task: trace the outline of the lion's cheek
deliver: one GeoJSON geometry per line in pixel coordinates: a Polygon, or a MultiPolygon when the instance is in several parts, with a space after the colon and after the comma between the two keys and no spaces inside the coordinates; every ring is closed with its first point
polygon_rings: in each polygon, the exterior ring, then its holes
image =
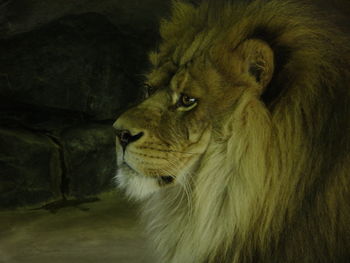
{"type": "Polygon", "coordinates": [[[209,144],[211,138],[212,132],[211,126],[207,125],[205,129],[204,129],[200,132],[193,133],[190,137],[190,143],[188,143],[188,148],[187,146],[185,152],[191,153],[197,155],[203,154],[206,150],[209,144]]]}

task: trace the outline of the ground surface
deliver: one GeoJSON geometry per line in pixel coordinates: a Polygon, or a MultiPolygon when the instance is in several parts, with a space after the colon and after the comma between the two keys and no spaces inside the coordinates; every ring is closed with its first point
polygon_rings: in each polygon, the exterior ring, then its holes
{"type": "Polygon", "coordinates": [[[110,193],[100,196],[101,201],[83,204],[78,207],[68,207],[62,208],[53,213],[46,210],[33,210],[29,208],[10,211],[0,211],[0,263],[39,263],[43,262],[56,263],[96,263],[100,262],[105,263],[141,263],[155,262],[150,255],[151,251],[137,224],[137,209],[124,201],[118,193],[110,193]]]}

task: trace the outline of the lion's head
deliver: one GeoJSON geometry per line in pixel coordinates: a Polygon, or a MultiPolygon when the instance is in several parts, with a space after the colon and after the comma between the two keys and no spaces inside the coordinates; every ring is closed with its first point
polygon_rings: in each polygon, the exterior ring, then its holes
{"type": "Polygon", "coordinates": [[[327,22],[322,21],[311,8],[289,1],[256,1],[220,4],[216,1],[205,1],[198,7],[176,1],[171,19],[162,21],[161,32],[163,40],[158,50],[150,54],[152,68],[146,76],[147,99],[124,113],[114,124],[117,131],[118,178],[121,186],[133,197],[146,200],[144,212],[162,258],[161,262],[293,262],[297,257],[299,262],[340,262],[347,257],[350,243],[342,234],[348,232],[349,205],[345,200],[349,196],[349,170],[350,132],[349,110],[350,53],[346,37],[327,22]],[[301,251],[301,244],[309,244],[312,248],[301,251]]]}
{"type": "Polygon", "coordinates": [[[188,174],[195,173],[198,168],[198,162],[206,151],[210,143],[225,143],[233,132],[226,124],[231,117],[228,113],[232,112],[241,101],[256,103],[272,77],[274,64],[273,59],[273,51],[264,41],[257,39],[250,39],[243,42],[233,49],[224,45],[224,41],[218,41],[217,45],[211,48],[206,47],[210,40],[210,36],[206,39],[208,32],[202,32],[198,39],[194,39],[190,46],[177,47],[178,57],[169,57],[169,51],[151,55],[154,69],[147,75],[146,89],[147,97],[145,101],[123,114],[117,121],[114,126],[117,130],[120,161],[120,182],[126,186],[131,195],[138,197],[170,185],[180,183],[188,174]]]}

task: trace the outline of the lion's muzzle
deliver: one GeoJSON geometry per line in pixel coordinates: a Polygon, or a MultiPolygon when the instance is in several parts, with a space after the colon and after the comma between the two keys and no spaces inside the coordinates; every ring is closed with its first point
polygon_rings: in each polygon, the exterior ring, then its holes
{"type": "Polygon", "coordinates": [[[124,130],[117,129],[116,132],[116,134],[123,149],[124,152],[128,144],[132,143],[132,142],[136,141],[141,138],[144,134],[143,132],[140,132],[134,135],[128,130],[122,129],[124,130]]]}

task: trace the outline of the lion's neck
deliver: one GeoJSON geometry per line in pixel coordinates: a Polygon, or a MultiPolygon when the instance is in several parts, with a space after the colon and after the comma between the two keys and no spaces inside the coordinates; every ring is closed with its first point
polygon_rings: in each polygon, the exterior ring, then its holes
{"type": "MultiPolygon", "coordinates": [[[[178,186],[164,191],[154,196],[148,201],[144,211],[149,229],[158,247],[158,251],[162,254],[162,262],[218,262],[217,255],[228,255],[233,248],[237,251],[247,249],[248,241],[252,242],[252,233],[249,231],[256,222],[255,218],[260,218],[260,206],[258,193],[252,187],[260,182],[250,182],[238,175],[240,167],[233,166],[227,153],[218,154],[223,151],[228,151],[223,147],[218,145],[210,148],[202,161],[202,165],[193,179],[193,184],[186,187],[178,186]],[[250,192],[243,190],[248,188],[250,192]]],[[[240,258],[239,253],[235,253],[237,258],[230,258],[230,262],[239,262],[240,258]]]]}

